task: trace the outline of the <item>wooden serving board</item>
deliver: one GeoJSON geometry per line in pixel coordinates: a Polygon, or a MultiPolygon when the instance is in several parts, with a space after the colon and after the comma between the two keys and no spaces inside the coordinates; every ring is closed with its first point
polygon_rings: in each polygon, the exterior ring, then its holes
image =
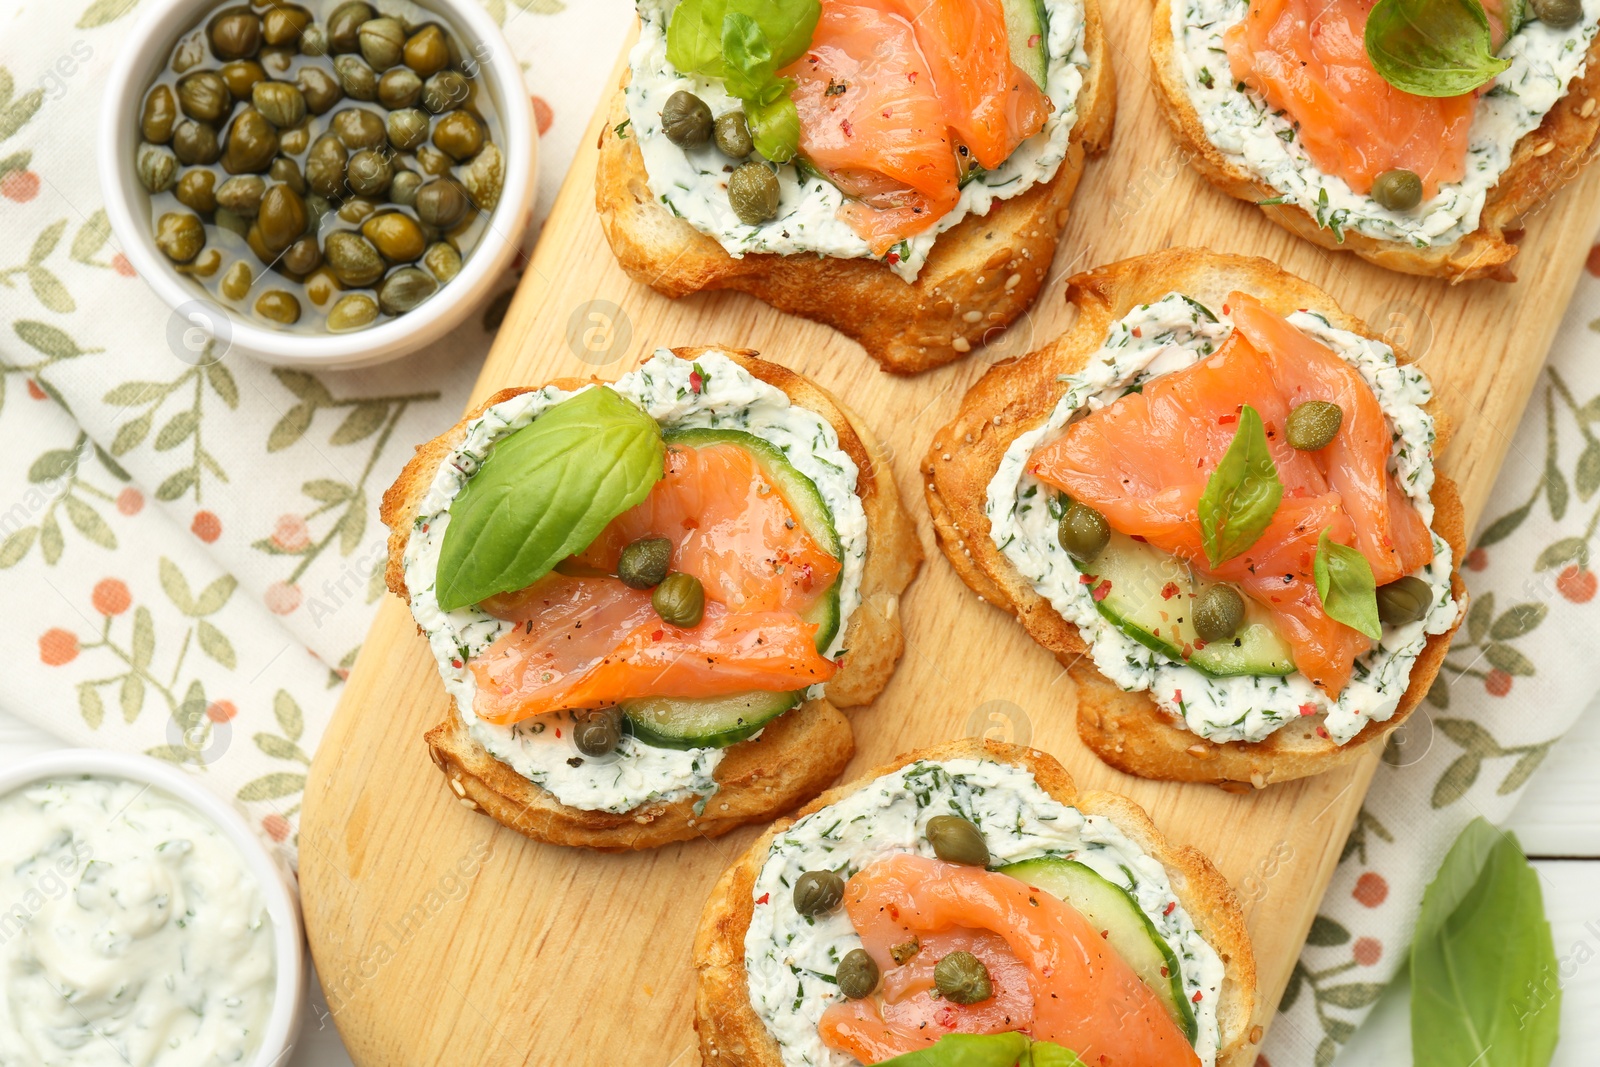
{"type": "MultiPolygon", "coordinates": [[[[875,706],[853,713],[858,749],[851,775],[900,752],[971,733],[1028,742],[1060,757],[1083,787],[1109,787],[1133,795],[1171,838],[1203,849],[1241,892],[1260,967],[1259,1023],[1267,1026],[1378,761],[1375,750],[1344,770],[1248,795],[1130,778],[1102,766],[1075,739],[1073,684],[1052,657],[959,582],[933,543],[916,464],[967,388],[996,359],[1018,355],[1059,334],[1068,322],[1063,278],[1094,265],[1182,243],[1265,256],[1327,289],[1338,302],[1418,353],[1455,432],[1442,466],[1459,482],[1470,525],[1479,517],[1600,220],[1600,167],[1592,167],[1529,222],[1515,285],[1482,282],[1456,286],[1394,274],[1298,241],[1193,175],[1159,115],[1148,80],[1146,0],[1110,0],[1105,15],[1119,87],[1117,128],[1110,152],[1089,164],[1049,283],[1030,313],[984,351],[913,379],[887,376],[841,335],[731,293],[670,301],[628,280],[615,264],[593,210],[594,148],[585,147],[572,168],[478,383],[473,403],[499,388],[571,375],[618,376],[658,346],[715,343],[751,347],[816,379],[853,407],[889,446],[902,498],[918,522],[928,561],[901,603],[908,648],[894,680],[875,706]]],[[[427,757],[420,735],[447,712],[446,696],[405,605],[390,597],[381,608],[311,771],[300,837],[303,907],[309,938],[335,1021],[356,1063],[369,1067],[428,1063],[686,1066],[698,1062],[692,1018],[691,938],[701,905],[718,874],[756,836],[757,829],[640,854],[605,855],[533,844],[459,804],[427,757]]],[[[584,144],[596,144],[603,105],[584,144]]]]}

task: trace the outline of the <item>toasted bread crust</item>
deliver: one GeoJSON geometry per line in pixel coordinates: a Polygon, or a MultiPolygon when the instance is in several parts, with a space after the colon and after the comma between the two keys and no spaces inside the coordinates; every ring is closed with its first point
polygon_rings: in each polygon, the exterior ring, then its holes
{"type": "MultiPolygon", "coordinates": [[[[1259,742],[1213,743],[1183,728],[1144,692],[1125,692],[1098,672],[1076,627],[1061,617],[993,544],[985,508],[986,490],[1012,440],[1047,418],[1065,389],[1057,376],[1077,372],[1101,345],[1111,324],[1136,307],[1177,290],[1219,307],[1233,289],[1249,292],[1279,315],[1306,308],[1323,314],[1333,326],[1378,340],[1367,326],[1342,311],[1325,293],[1263,259],[1218,254],[1196,249],[1174,249],[1112,264],[1070,279],[1066,297],[1080,312],[1069,333],[1030,355],[995,366],[967,393],[956,418],[936,435],[922,466],[927,500],[942,549],[964,581],[982,598],[1015,615],[1026,631],[1067,667],[1078,687],[1078,735],[1102,760],[1128,773],[1165,780],[1264,785],[1320,773],[1356,758],[1366,744],[1384,739],[1410,715],[1436,677],[1454,631],[1429,637],[1394,716],[1385,722],[1371,722],[1343,747],[1315,733],[1320,717],[1296,720],[1259,742]]],[[[1436,472],[1433,529],[1450,544],[1456,562],[1465,554],[1464,516],[1453,482],[1436,472]]],[[[1458,571],[1451,578],[1457,598],[1466,597],[1458,571]]],[[[1396,347],[1401,363],[1411,358],[1396,347]]]]}
{"type": "Polygon", "coordinates": [[[721,875],[702,914],[694,943],[693,964],[698,974],[695,1023],[705,1067],[783,1067],[779,1047],[750,1003],[743,945],[753,912],[753,885],[775,839],[797,819],[836,802],[916,760],[979,758],[1009,763],[1029,770],[1043,789],[1058,802],[1107,817],[1143,851],[1162,864],[1181,903],[1206,941],[1218,952],[1226,967],[1218,1011],[1220,1038],[1219,1067],[1244,1067],[1254,1062],[1260,1035],[1251,1025],[1256,993],[1255,963],[1243,916],[1233,889],[1198,849],[1169,844],[1139,805],[1118,794],[1097,791],[1079,794],[1069,774],[1052,756],[1039,750],[967,738],[903,755],[819,796],[791,818],[781,819],[721,875]]]}
{"type": "Polygon", "coordinates": [[[634,279],[672,298],[704,290],[733,289],[745,292],[783,311],[821,322],[858,341],[887,371],[910,374],[953,361],[999,333],[1029,305],[1046,279],[1087,154],[1101,152],[1109,143],[1115,107],[1115,87],[1097,0],[1085,0],[1085,46],[1090,58],[1065,159],[1052,180],[997,204],[983,217],[970,216],[939,236],[915,283],[907,283],[878,260],[761,253],[734,259],[714,240],[673,215],[652,195],[637,140],[615,132],[628,116],[620,88],[599,141],[596,205],[604,231],[621,266],[634,279]]]}
{"type": "MultiPolygon", "coordinates": [[[[876,439],[824,389],[791,370],[758,358],[750,349],[720,348],[754,376],[784,392],[792,402],[828,419],[859,472],[857,491],[867,517],[868,547],[861,584],[862,603],[847,624],[845,664],[826,685],[824,699],[810,700],[770,723],[759,737],[731,746],[715,774],[720,790],[697,816],[695,798],[644,805],[621,814],[584,810],[561,804],[553,795],[493,757],[470,736],[453,702],[448,716],[425,735],[431,756],[459,799],[534,840],[611,851],[650,848],[699,836],[716,836],[748,822],[765,820],[812,797],[840,774],[855,750],[850,725],[838,707],[870,703],[886,684],[904,648],[898,615],[899,597],[919,568],[923,556],[914,528],[902,506],[886,459],[876,439]]],[[[409,601],[402,560],[416,514],[442,460],[463,441],[469,424],[491,406],[530,390],[518,388],[496,392],[449,430],[420,447],[385,494],[379,515],[390,529],[386,578],[389,590],[409,601]]],[[[692,360],[713,348],[701,346],[672,350],[680,358],[692,360]]],[[[552,383],[569,389],[585,383],[572,378],[552,383]]]]}
{"type": "MultiPolygon", "coordinates": [[[[1593,102],[1600,93],[1600,39],[1598,35],[1590,46],[1584,71],[1572,79],[1565,94],[1545,116],[1540,126],[1522,137],[1515,145],[1510,165],[1487,195],[1478,228],[1450,245],[1421,248],[1346,231],[1342,242],[1304,209],[1291,204],[1261,206],[1268,218],[1301,237],[1332,251],[1348,251],[1382,267],[1411,274],[1446,277],[1454,283],[1473,279],[1516,280],[1510,264],[1517,253],[1518,228],[1526,215],[1575,177],[1580,167],[1593,155],[1600,135],[1600,107],[1593,102]]],[[[1156,0],[1152,23],[1151,58],[1157,100],[1190,163],[1213,184],[1235,198],[1255,204],[1279,196],[1277,190],[1228,161],[1207,136],[1189,95],[1171,23],[1172,0],[1156,0]]]]}

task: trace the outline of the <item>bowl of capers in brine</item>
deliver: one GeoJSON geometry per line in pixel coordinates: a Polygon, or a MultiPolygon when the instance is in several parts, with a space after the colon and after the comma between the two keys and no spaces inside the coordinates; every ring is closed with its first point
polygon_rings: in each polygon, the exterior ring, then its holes
{"type": "Polygon", "coordinates": [[[174,310],[175,336],[207,336],[197,361],[239,350],[275,363],[330,367],[369,364],[404,354],[443,336],[487,296],[518,246],[532,206],[537,137],[520,67],[493,22],[474,0],[233,0],[172,0],[145,14],[112,73],[100,133],[101,177],[111,223],[135,269],[174,310]]]}

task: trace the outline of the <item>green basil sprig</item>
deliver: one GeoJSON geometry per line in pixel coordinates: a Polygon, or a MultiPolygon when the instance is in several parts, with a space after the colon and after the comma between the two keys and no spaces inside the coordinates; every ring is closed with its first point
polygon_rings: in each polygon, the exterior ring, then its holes
{"type": "Polygon", "coordinates": [[[1203,548],[1213,568],[1245,551],[1258,540],[1270,523],[1282,498],[1283,488],[1272,459],[1261,417],[1253,407],[1245,404],[1240,411],[1238,426],[1234,438],[1219,464],[1208,480],[1197,509],[1203,548]]]}
{"type": "Polygon", "coordinates": [[[1407,93],[1428,97],[1454,97],[1473,91],[1510,67],[1510,62],[1495,56],[1488,18],[1479,0],[1379,0],[1368,15],[1364,36],[1366,50],[1375,70],[1390,84],[1407,93]]]}
{"type": "Polygon", "coordinates": [[[1085,1067],[1073,1051],[1051,1042],[1034,1041],[1025,1034],[1012,1032],[992,1034],[947,1034],[931,1046],[882,1061],[878,1067],[1085,1067]]]}
{"type": "Polygon", "coordinates": [[[653,485],[663,476],[665,449],[659,425],[647,413],[609,388],[597,386],[552,406],[529,425],[500,440],[451,504],[438,567],[436,594],[444,611],[474,604],[496,594],[522,589],[550,572],[558,562],[588,547],[612,519],[644,500],[653,485]]]}
{"type": "Polygon", "coordinates": [[[798,151],[799,119],[791,94],[793,79],[777,77],[776,72],[801,56],[810,45],[820,13],[820,0],[682,0],[674,10],[667,31],[667,58],[679,71],[723,79],[728,94],[741,100],[756,150],[771,161],[781,163],[792,159],[798,151]]]}
{"type": "Polygon", "coordinates": [[[1529,866],[1514,835],[1500,832],[1480,817],[1468,824],[1451,848],[1424,895],[1410,954],[1412,1043],[1415,1067],[1453,1067],[1466,1063],[1540,1065],[1549,1064],[1558,1038],[1561,993],[1559,966],[1536,872],[1529,866]]]}
{"type": "Polygon", "coordinates": [[[1314,579],[1319,596],[1329,617],[1375,640],[1381,638],[1381,624],[1377,608],[1375,578],[1368,562],[1359,550],[1330,540],[1326,528],[1320,536],[1313,566],[1314,579]]]}

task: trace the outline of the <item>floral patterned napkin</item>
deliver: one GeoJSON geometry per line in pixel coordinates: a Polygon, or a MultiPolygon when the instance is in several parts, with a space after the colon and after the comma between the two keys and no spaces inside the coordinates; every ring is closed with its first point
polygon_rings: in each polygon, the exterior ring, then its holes
{"type": "MultiPolygon", "coordinates": [[[[8,665],[0,706],[74,743],[139,750],[186,765],[244,808],[292,860],[304,774],[380,595],[384,542],[377,502],[411,449],[459,413],[516,280],[512,275],[472,323],[429,351],[372,371],[315,374],[270,369],[241,358],[197,366],[174,355],[172,315],[138,280],[109,230],[97,185],[93,143],[103,80],[139,0],[22,0],[0,42],[0,309],[0,591],[0,659],[8,665]]],[[[1600,685],[1589,612],[1597,587],[1588,554],[1600,520],[1600,365],[1593,359],[1600,321],[1600,280],[1585,277],[1510,454],[1487,524],[1466,564],[1475,605],[1428,705],[1390,748],[1314,928],[1264,1057],[1279,1066],[1330,1062],[1402,960],[1422,889],[1458,829],[1477,813],[1503,820],[1532,772],[1600,685]]],[[[551,203],[633,17],[625,1],[484,0],[522,58],[542,138],[540,205],[551,203]]],[[[1240,886],[1245,895],[1274,891],[1267,866],[1240,886]]]]}

